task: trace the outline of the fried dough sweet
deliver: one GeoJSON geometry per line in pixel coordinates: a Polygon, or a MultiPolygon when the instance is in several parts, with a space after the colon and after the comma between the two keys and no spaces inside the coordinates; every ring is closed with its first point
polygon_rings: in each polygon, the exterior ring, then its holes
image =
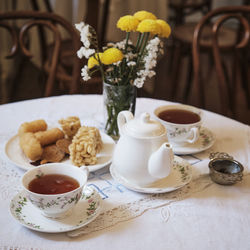
{"type": "Polygon", "coordinates": [[[64,133],[58,128],[53,128],[46,131],[41,131],[34,133],[34,135],[40,143],[43,147],[44,146],[55,143],[58,140],[64,138],[64,133]]]}
{"type": "Polygon", "coordinates": [[[29,132],[21,134],[19,141],[20,146],[24,153],[30,160],[35,161],[41,159],[42,154],[43,152],[43,148],[42,148],[40,143],[34,135],[33,133],[29,132]]]}
{"type": "Polygon", "coordinates": [[[41,157],[41,159],[42,159],[40,163],[43,164],[49,162],[59,162],[64,158],[65,154],[65,153],[58,148],[54,143],[53,145],[51,145],[44,147],[43,153],[41,157]]]}
{"type": "Polygon", "coordinates": [[[22,126],[19,127],[18,134],[20,136],[25,133],[30,132],[34,133],[40,131],[45,131],[47,128],[47,123],[42,119],[38,120],[35,120],[30,122],[26,122],[20,125],[22,126]]]}
{"type": "Polygon", "coordinates": [[[61,139],[57,141],[56,142],[56,146],[62,151],[67,154],[70,154],[69,150],[69,146],[72,142],[71,140],[67,139],[63,138],[65,139],[61,139]]]}

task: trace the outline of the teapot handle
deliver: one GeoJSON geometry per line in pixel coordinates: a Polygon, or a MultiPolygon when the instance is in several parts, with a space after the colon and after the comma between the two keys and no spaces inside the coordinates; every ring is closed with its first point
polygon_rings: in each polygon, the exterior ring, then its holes
{"type": "Polygon", "coordinates": [[[122,134],[122,130],[121,130],[122,128],[126,123],[134,118],[133,114],[129,111],[123,111],[119,112],[117,119],[118,126],[119,130],[119,133],[122,134]]]}

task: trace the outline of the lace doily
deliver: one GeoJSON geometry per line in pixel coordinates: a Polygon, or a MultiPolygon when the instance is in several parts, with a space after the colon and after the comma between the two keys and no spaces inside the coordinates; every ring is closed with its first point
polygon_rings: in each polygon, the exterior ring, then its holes
{"type": "MultiPolygon", "coordinates": [[[[158,194],[148,195],[148,197],[124,204],[107,211],[99,215],[96,220],[81,229],[66,233],[68,236],[73,237],[79,236],[83,234],[86,234],[101,230],[115,225],[122,222],[130,220],[137,217],[141,215],[148,210],[157,208],[169,205],[174,202],[176,202],[184,199],[193,193],[200,192],[212,185],[213,183],[207,175],[204,175],[192,181],[187,185],[180,189],[170,193],[158,194]]],[[[166,222],[167,218],[166,214],[162,214],[163,218],[166,222]]]]}

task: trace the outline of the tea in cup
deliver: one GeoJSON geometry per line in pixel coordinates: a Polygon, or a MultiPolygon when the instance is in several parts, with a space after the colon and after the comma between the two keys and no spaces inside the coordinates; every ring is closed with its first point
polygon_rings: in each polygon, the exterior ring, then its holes
{"type": "Polygon", "coordinates": [[[168,138],[171,143],[178,144],[195,143],[199,137],[199,133],[202,122],[201,110],[197,108],[191,106],[178,104],[179,105],[169,105],[161,106],[155,109],[154,114],[162,123],[166,127],[167,131],[168,138]]]}
{"type": "Polygon", "coordinates": [[[30,170],[26,172],[22,178],[22,185],[25,191],[27,197],[35,207],[41,210],[42,214],[47,217],[55,219],[64,218],[72,212],[74,206],[77,204],[81,197],[83,188],[87,182],[88,174],[88,168],[82,169],[75,166],[66,164],[51,163],[49,164],[45,164],[30,170]]]}

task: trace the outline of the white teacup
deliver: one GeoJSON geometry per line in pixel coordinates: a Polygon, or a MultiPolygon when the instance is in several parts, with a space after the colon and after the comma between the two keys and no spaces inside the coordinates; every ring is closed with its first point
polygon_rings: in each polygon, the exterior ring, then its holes
{"type": "MultiPolygon", "coordinates": [[[[201,110],[192,106],[178,104],[176,105],[169,105],[161,106],[157,108],[154,110],[154,114],[166,128],[169,141],[169,142],[182,145],[183,144],[189,143],[191,144],[196,142],[199,138],[199,132],[201,127],[202,121],[202,114],[201,110]],[[183,112],[184,110],[184,115],[182,115],[182,117],[192,115],[195,116],[192,118],[190,118],[190,121],[186,120],[178,121],[171,120],[168,118],[162,116],[164,116],[163,112],[167,112],[165,114],[166,117],[168,114],[169,110],[171,110],[171,112],[175,112],[175,110],[179,110],[176,112],[183,112]],[[187,113],[190,112],[192,113],[188,115],[187,113]],[[196,118],[195,120],[194,117],[196,118]]],[[[179,119],[181,119],[181,115],[179,113],[179,119]]]]}
{"type": "Polygon", "coordinates": [[[22,185],[25,191],[27,197],[36,208],[40,209],[43,215],[50,218],[63,218],[67,216],[72,212],[73,208],[77,203],[81,197],[83,188],[87,181],[89,172],[87,166],[85,169],[81,168],[81,169],[75,166],[66,164],[50,163],[49,164],[45,164],[30,170],[25,173],[22,178],[22,185]],[[33,192],[29,190],[29,184],[33,179],[38,178],[44,175],[48,175],[50,174],[56,174],[69,176],[75,180],[79,183],[79,187],[71,191],[59,194],[41,194],[33,192]]]}

